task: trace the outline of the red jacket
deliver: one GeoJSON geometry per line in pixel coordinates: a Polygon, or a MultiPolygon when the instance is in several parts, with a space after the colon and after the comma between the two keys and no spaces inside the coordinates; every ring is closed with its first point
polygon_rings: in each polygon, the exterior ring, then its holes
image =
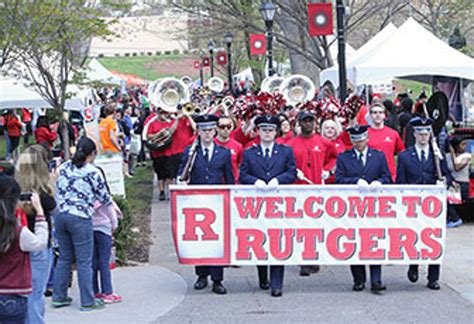
{"type": "Polygon", "coordinates": [[[48,143],[48,147],[52,148],[51,147],[54,141],[56,140],[57,136],[56,132],[52,131],[51,131],[46,127],[41,127],[36,129],[34,133],[36,142],[38,144],[44,143],[44,142],[48,143]]]}
{"type": "Polygon", "coordinates": [[[6,115],[4,122],[7,129],[8,135],[11,137],[20,137],[21,135],[21,129],[23,125],[22,124],[16,116],[12,115],[8,115],[7,117],[6,115]]]}

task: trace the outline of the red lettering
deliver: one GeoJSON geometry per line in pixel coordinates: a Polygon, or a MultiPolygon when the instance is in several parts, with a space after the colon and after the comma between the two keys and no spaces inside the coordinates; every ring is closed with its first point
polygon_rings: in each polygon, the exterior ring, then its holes
{"type": "Polygon", "coordinates": [[[195,230],[199,227],[203,233],[202,240],[218,240],[219,236],[212,230],[211,225],[215,222],[216,216],[213,210],[206,208],[183,208],[183,213],[185,217],[185,232],[183,236],[183,240],[188,241],[194,241],[199,240],[195,230]],[[204,219],[198,221],[196,215],[202,215],[204,219]]]}
{"type": "Polygon", "coordinates": [[[324,233],[324,229],[297,229],[296,234],[296,238],[298,242],[304,242],[304,249],[301,257],[305,260],[318,260],[319,256],[317,250],[316,243],[316,239],[319,243],[323,241],[324,233]]]}
{"type": "Polygon", "coordinates": [[[294,229],[268,229],[268,233],[270,244],[270,252],[273,257],[279,260],[286,260],[292,255],[293,251],[293,247],[294,229]],[[283,250],[281,241],[282,231],[283,235],[285,248],[283,250]]]}
{"type": "Polygon", "coordinates": [[[433,239],[432,235],[436,238],[441,238],[441,234],[442,232],[440,228],[424,228],[421,233],[421,240],[427,247],[432,250],[424,249],[426,248],[421,249],[421,259],[427,259],[435,260],[440,258],[442,254],[442,246],[440,241],[433,239]]]}
{"type": "Polygon", "coordinates": [[[270,218],[283,218],[283,213],[276,208],[278,208],[277,203],[281,204],[284,202],[283,201],[282,197],[265,197],[266,208],[265,217],[270,218]]]}
{"type": "Polygon", "coordinates": [[[260,260],[267,260],[268,256],[263,247],[265,240],[265,235],[262,231],[255,229],[237,229],[236,233],[238,244],[236,255],[237,260],[251,260],[251,255],[250,251],[252,250],[256,258],[260,260]]]}
{"type": "Polygon", "coordinates": [[[252,218],[258,218],[262,205],[263,201],[263,197],[245,197],[245,199],[241,197],[235,197],[234,200],[235,203],[240,217],[244,219],[248,218],[250,214],[251,219],[252,218]],[[245,202],[245,207],[244,204],[244,200],[245,202]],[[255,206],[255,202],[256,200],[256,204],[255,206]]]}
{"type": "Polygon", "coordinates": [[[378,244],[377,239],[383,239],[385,236],[385,229],[381,228],[360,228],[359,231],[361,245],[360,246],[359,258],[364,260],[365,259],[384,259],[385,254],[385,250],[381,249],[376,249],[378,244]]]}
{"type": "Polygon", "coordinates": [[[343,216],[345,214],[347,207],[345,202],[342,198],[338,197],[330,197],[327,201],[325,205],[325,209],[328,215],[335,218],[339,218],[343,216]]]}
{"type": "Polygon", "coordinates": [[[301,209],[299,209],[295,211],[295,206],[296,198],[294,197],[285,197],[284,200],[285,200],[286,208],[285,217],[290,218],[301,218],[303,217],[303,213],[301,209]]]}
{"type": "Polygon", "coordinates": [[[380,196],[379,198],[378,196],[379,206],[379,211],[378,216],[381,217],[396,217],[396,213],[391,208],[393,207],[390,205],[396,203],[396,197],[392,196],[380,196]]]}
{"type": "Polygon", "coordinates": [[[406,217],[417,217],[416,210],[416,205],[420,205],[421,203],[421,199],[420,197],[412,196],[406,196],[402,197],[402,204],[407,206],[407,210],[406,217]]]}
{"type": "Polygon", "coordinates": [[[350,240],[354,240],[355,236],[355,229],[350,229],[336,228],[329,233],[327,237],[327,242],[326,246],[328,251],[330,255],[339,260],[346,260],[350,258],[355,252],[355,242],[346,242],[342,243],[342,252],[339,248],[339,240],[344,236],[350,240]]]}
{"type": "Polygon", "coordinates": [[[433,196],[429,196],[425,198],[424,197],[422,204],[422,211],[425,216],[435,218],[439,217],[443,209],[443,203],[437,197],[433,196]]]}
{"type": "Polygon", "coordinates": [[[403,248],[407,255],[410,260],[415,260],[419,259],[419,254],[415,246],[418,239],[417,232],[411,229],[407,228],[389,228],[388,231],[388,235],[390,239],[390,247],[389,251],[388,256],[390,260],[403,259],[404,257],[402,250],[403,248]]]}
{"type": "Polygon", "coordinates": [[[375,197],[363,197],[363,198],[356,196],[348,197],[349,203],[349,211],[348,216],[353,218],[358,216],[362,217],[366,214],[366,217],[375,217],[375,197]],[[354,208],[357,212],[355,214],[354,208]]]}
{"type": "Polygon", "coordinates": [[[309,197],[305,200],[304,205],[304,213],[309,217],[315,218],[319,218],[323,213],[322,209],[317,208],[316,210],[313,210],[313,206],[315,203],[319,205],[322,205],[323,201],[323,197],[309,197]]]}

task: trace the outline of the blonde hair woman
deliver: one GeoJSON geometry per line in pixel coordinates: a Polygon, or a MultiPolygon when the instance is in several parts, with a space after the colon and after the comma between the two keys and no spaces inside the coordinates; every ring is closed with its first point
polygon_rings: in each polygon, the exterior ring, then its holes
{"type": "MultiPolygon", "coordinates": [[[[15,178],[19,184],[23,192],[37,192],[48,224],[48,244],[46,248],[37,252],[30,253],[33,291],[28,297],[27,323],[44,323],[44,294],[49,276],[51,264],[51,258],[52,254],[50,241],[51,227],[51,217],[56,205],[53,187],[48,166],[48,151],[41,145],[32,145],[24,150],[20,155],[16,163],[15,178]]],[[[31,210],[26,210],[29,230],[34,232],[36,213],[32,208],[31,210]]]]}
{"type": "MultiPolygon", "coordinates": [[[[332,119],[327,119],[322,123],[321,128],[321,135],[325,138],[334,143],[336,150],[336,154],[338,155],[347,149],[340,136],[342,131],[342,128],[339,122],[332,119]]],[[[330,177],[324,182],[327,184],[335,184],[335,166],[330,172],[330,177]]]]}

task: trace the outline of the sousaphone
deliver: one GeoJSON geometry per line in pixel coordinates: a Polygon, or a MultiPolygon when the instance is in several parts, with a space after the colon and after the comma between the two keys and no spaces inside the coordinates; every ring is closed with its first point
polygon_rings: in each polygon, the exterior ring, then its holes
{"type": "Polygon", "coordinates": [[[172,113],[177,112],[178,105],[182,105],[190,101],[190,95],[188,87],[185,83],[180,80],[173,78],[164,78],[154,87],[153,91],[149,95],[151,101],[155,106],[160,108],[165,111],[172,113]]]}
{"type": "Polygon", "coordinates": [[[275,75],[276,76],[266,77],[262,82],[261,87],[261,91],[274,94],[275,93],[280,92],[280,86],[285,79],[286,78],[275,75]]]}
{"type": "Polygon", "coordinates": [[[281,83],[279,91],[285,99],[288,105],[296,106],[296,105],[304,103],[313,99],[315,94],[316,89],[314,83],[307,77],[303,75],[293,75],[288,77],[281,83]]]}
{"type": "Polygon", "coordinates": [[[213,77],[209,79],[206,84],[209,89],[214,92],[219,93],[223,91],[225,83],[224,82],[221,78],[217,77],[213,77]]]}

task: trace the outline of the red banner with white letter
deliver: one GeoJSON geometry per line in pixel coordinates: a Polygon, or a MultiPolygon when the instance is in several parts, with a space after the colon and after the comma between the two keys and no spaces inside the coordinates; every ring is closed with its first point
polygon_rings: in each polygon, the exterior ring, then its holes
{"type": "Polygon", "coordinates": [[[281,186],[276,190],[259,190],[252,186],[171,186],[171,206],[173,235],[179,262],[185,264],[230,265],[276,264],[287,265],[326,264],[440,264],[443,258],[446,232],[446,190],[441,186],[384,186],[380,189],[362,191],[356,186],[281,186]]]}

